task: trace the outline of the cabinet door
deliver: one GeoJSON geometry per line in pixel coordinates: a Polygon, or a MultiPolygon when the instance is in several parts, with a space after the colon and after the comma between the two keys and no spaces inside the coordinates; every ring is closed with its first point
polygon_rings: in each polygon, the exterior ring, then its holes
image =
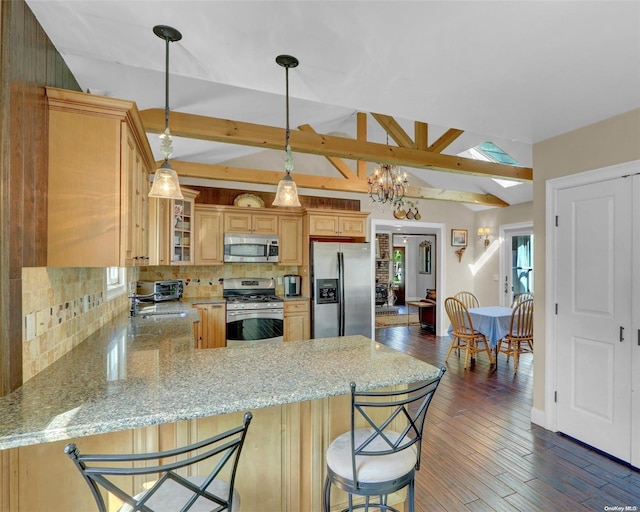
{"type": "Polygon", "coordinates": [[[284,313],[284,320],[283,337],[285,342],[290,341],[298,341],[310,339],[309,307],[308,301],[297,301],[285,302],[284,313]]]}
{"type": "Polygon", "coordinates": [[[169,239],[171,235],[169,227],[171,222],[171,201],[167,199],[157,198],[149,198],[149,243],[150,265],[170,265],[171,248],[169,239]]]}
{"type": "Polygon", "coordinates": [[[299,266],[303,264],[302,249],[302,217],[280,217],[279,222],[280,259],[280,265],[295,265],[299,266]]]}
{"type": "Polygon", "coordinates": [[[224,233],[243,234],[248,234],[252,232],[252,216],[250,212],[226,212],[224,216],[224,233]]]}
{"type": "Polygon", "coordinates": [[[122,250],[121,259],[126,266],[145,265],[149,263],[148,216],[148,175],[144,166],[141,154],[138,148],[133,134],[125,122],[122,122],[122,146],[121,195],[123,199],[121,205],[121,246],[122,250]]]}
{"type": "Polygon", "coordinates": [[[175,265],[188,265],[193,264],[194,260],[192,245],[193,239],[192,235],[193,225],[193,217],[195,205],[195,198],[199,193],[182,187],[183,200],[172,200],[171,221],[171,263],[175,265]]]}
{"type": "Polygon", "coordinates": [[[361,217],[340,216],[338,220],[339,226],[338,231],[341,236],[345,236],[364,237],[366,232],[366,219],[361,217]]]}
{"type": "Polygon", "coordinates": [[[197,347],[201,349],[226,347],[226,308],[224,303],[219,304],[197,304],[193,305],[198,309],[200,323],[194,326],[197,330],[196,332],[199,338],[196,342],[197,347]]]}
{"type": "Polygon", "coordinates": [[[278,216],[273,214],[260,214],[254,213],[252,216],[252,232],[256,234],[278,234],[278,216]]]}
{"type": "Polygon", "coordinates": [[[310,235],[321,236],[333,236],[338,235],[339,230],[338,217],[334,215],[319,215],[313,214],[309,216],[309,229],[310,235]]]}
{"type": "Polygon", "coordinates": [[[223,216],[222,212],[213,210],[204,206],[197,206],[195,209],[195,222],[194,233],[195,243],[194,247],[196,264],[223,264],[223,233],[222,229],[223,223],[223,216]]]}

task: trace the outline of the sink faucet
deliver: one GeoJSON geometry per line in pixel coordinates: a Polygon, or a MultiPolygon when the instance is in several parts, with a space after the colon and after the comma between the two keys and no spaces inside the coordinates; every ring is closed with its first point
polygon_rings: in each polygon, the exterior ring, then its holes
{"type": "Polygon", "coordinates": [[[139,310],[139,304],[141,303],[141,299],[145,299],[154,298],[156,294],[154,293],[146,294],[142,295],[140,294],[134,293],[128,297],[131,299],[130,313],[130,317],[134,317],[138,316],[139,310]]]}

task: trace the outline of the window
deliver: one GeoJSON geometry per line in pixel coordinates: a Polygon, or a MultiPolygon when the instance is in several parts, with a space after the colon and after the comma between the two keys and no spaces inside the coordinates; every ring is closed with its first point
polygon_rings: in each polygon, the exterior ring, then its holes
{"type": "Polygon", "coordinates": [[[111,300],[114,298],[126,293],[126,269],[122,267],[107,267],[106,273],[107,300],[111,300]]]}
{"type": "MultiPolygon", "coordinates": [[[[517,166],[521,166],[520,163],[492,142],[485,142],[458,154],[461,156],[474,159],[510,165],[517,166]]],[[[505,189],[522,183],[519,181],[505,179],[491,178],[505,189]]]]}

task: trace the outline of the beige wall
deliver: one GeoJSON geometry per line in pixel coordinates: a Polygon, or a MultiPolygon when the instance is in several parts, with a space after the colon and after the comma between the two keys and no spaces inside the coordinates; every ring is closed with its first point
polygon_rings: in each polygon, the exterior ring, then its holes
{"type": "Polygon", "coordinates": [[[544,336],[546,325],[545,274],[546,270],[545,259],[545,231],[546,221],[545,214],[546,204],[545,185],[547,180],[640,159],[640,108],[603,121],[553,138],[533,145],[534,186],[534,209],[533,213],[535,245],[534,259],[536,267],[534,282],[536,310],[534,328],[536,335],[536,356],[534,360],[534,385],[533,408],[544,412],[545,384],[545,343],[544,336]]]}
{"type": "MultiPolygon", "coordinates": [[[[504,225],[521,223],[533,221],[533,202],[527,202],[503,208],[494,208],[477,212],[475,218],[475,228],[469,242],[474,248],[476,259],[474,263],[481,261],[481,257],[486,254],[489,258],[477,269],[474,280],[474,293],[477,297],[481,305],[500,305],[503,276],[499,276],[500,272],[500,254],[499,241],[500,227],[504,225]],[[485,252],[483,241],[477,235],[478,227],[487,227],[491,228],[490,245],[485,252]],[[498,276],[498,280],[493,279],[498,276]]],[[[534,263],[537,272],[537,262],[534,263]]]]}

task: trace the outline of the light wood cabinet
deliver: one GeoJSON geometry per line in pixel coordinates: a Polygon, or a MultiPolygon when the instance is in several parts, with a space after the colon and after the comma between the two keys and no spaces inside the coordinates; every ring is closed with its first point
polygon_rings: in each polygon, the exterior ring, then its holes
{"type": "Polygon", "coordinates": [[[194,322],[194,330],[195,348],[204,349],[226,347],[226,305],[223,303],[201,303],[192,305],[198,310],[199,317],[199,321],[194,322]]]}
{"type": "Polygon", "coordinates": [[[255,212],[251,212],[234,210],[236,211],[226,211],[224,217],[224,232],[236,234],[278,234],[278,214],[263,211],[255,212]]]}
{"type": "Polygon", "coordinates": [[[201,205],[199,204],[195,206],[195,222],[193,236],[195,241],[194,245],[195,257],[195,264],[200,265],[216,265],[223,264],[223,254],[224,250],[223,239],[223,212],[213,205],[201,205]]]}
{"type": "Polygon", "coordinates": [[[303,240],[302,235],[303,227],[302,218],[299,214],[298,216],[280,216],[279,221],[280,265],[293,265],[298,266],[303,264],[303,255],[302,246],[303,240]]]}
{"type": "Polygon", "coordinates": [[[47,211],[47,267],[99,267],[145,265],[149,263],[148,228],[148,176],[155,164],[136,105],[132,102],[61,89],[47,88],[49,147],[47,211]]]}
{"type": "Polygon", "coordinates": [[[298,341],[310,339],[309,300],[297,300],[295,301],[284,301],[284,323],[283,332],[284,341],[298,341]]]}
{"type": "Polygon", "coordinates": [[[195,199],[199,192],[182,187],[181,191],[184,197],[184,200],[171,200],[170,234],[171,260],[171,265],[186,265],[193,264],[194,260],[193,243],[194,238],[193,235],[195,199]]]}
{"type": "Polygon", "coordinates": [[[367,212],[338,212],[330,210],[307,210],[310,236],[327,236],[331,237],[336,236],[363,239],[366,237],[366,221],[368,214],[367,212]]]}

